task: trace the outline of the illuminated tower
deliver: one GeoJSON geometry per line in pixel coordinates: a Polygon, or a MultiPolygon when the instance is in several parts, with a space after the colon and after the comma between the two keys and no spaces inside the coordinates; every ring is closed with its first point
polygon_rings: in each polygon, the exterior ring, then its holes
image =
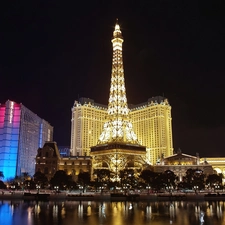
{"type": "Polygon", "coordinates": [[[125,168],[139,168],[145,163],[146,149],[145,147],[140,145],[138,141],[135,133],[129,116],[129,112],[126,95],[124,76],[123,62],[122,55],[122,47],[123,39],[119,24],[116,24],[112,40],[113,52],[112,69],[110,91],[107,114],[105,124],[104,122],[103,130],[99,138],[97,145],[91,148],[91,155],[93,158],[93,169],[106,167],[115,172],[125,168]]]}
{"type": "Polygon", "coordinates": [[[150,98],[145,102],[135,105],[127,105],[122,55],[122,48],[123,38],[118,24],[116,24],[115,30],[113,33],[112,45],[113,43],[113,56],[111,80],[110,91],[108,106],[99,104],[88,98],[81,98],[76,101],[75,102],[72,109],[71,130],[71,154],[75,156],[89,155],[94,154],[92,147],[92,154],[90,151],[90,147],[96,145],[102,145],[115,142],[134,144],[139,144],[146,147],[146,162],[149,164],[154,165],[163,157],[168,157],[173,154],[172,125],[171,106],[167,98],[160,96],[150,98]]]}
{"type": "Polygon", "coordinates": [[[113,51],[112,70],[110,92],[108,106],[108,113],[107,120],[104,125],[103,131],[99,139],[98,144],[103,144],[111,142],[122,142],[127,143],[138,144],[137,137],[133,130],[132,125],[130,121],[126,95],[124,76],[123,62],[122,57],[122,48],[123,38],[118,24],[116,24],[113,34],[112,45],[113,43],[113,51]]]}

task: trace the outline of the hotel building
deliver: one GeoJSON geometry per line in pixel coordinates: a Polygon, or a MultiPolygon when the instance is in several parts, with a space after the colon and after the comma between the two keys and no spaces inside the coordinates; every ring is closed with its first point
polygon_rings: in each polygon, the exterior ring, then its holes
{"type": "Polygon", "coordinates": [[[12,101],[8,100],[5,104],[0,104],[0,171],[2,171],[4,176],[4,180],[8,180],[22,175],[23,173],[27,173],[31,176],[33,176],[35,172],[35,160],[37,153],[37,149],[43,146],[46,141],[52,141],[53,137],[53,127],[46,121],[42,119],[28,109],[24,105],[16,103],[12,101]]]}
{"type": "Polygon", "coordinates": [[[147,162],[150,164],[155,165],[162,156],[167,157],[173,155],[172,127],[171,107],[167,99],[161,96],[149,98],[147,102],[136,105],[130,105],[130,114],[133,126],[134,131],[137,135],[138,141],[139,139],[140,144],[146,146],[147,155],[146,156],[147,162]]]}
{"type": "Polygon", "coordinates": [[[71,155],[76,156],[90,155],[90,147],[96,145],[102,130],[107,113],[107,107],[103,105],[94,102],[94,100],[87,98],[80,98],[79,101],[75,101],[74,105],[72,109],[71,130],[71,155]]]}
{"type": "MultiPolygon", "coordinates": [[[[133,129],[141,145],[146,146],[146,158],[150,164],[155,165],[162,155],[165,157],[171,156],[173,153],[172,128],[172,124],[171,107],[167,99],[161,96],[151,98],[146,102],[136,105],[129,105],[130,109],[130,117],[133,125],[133,129]]],[[[80,98],[79,101],[75,101],[72,111],[71,128],[71,155],[90,155],[90,147],[95,145],[97,142],[101,133],[107,113],[107,106],[96,103],[92,99],[86,98],[80,98]]]]}

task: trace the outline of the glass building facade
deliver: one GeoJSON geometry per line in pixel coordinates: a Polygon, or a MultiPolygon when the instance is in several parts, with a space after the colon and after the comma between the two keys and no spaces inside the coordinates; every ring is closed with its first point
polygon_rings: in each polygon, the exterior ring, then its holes
{"type": "Polygon", "coordinates": [[[16,176],[20,176],[24,173],[28,173],[29,175],[33,176],[35,172],[35,158],[37,153],[37,149],[43,146],[46,141],[52,141],[53,137],[53,127],[46,121],[42,119],[23,105],[19,104],[9,100],[4,104],[0,105],[0,171],[2,171],[4,176],[4,180],[8,180],[13,178],[16,176]]]}

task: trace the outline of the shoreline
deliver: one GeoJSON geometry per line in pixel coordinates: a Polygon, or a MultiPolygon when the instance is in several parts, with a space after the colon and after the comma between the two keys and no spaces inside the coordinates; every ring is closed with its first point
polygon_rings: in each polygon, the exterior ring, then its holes
{"type": "Polygon", "coordinates": [[[208,194],[204,193],[192,194],[194,193],[178,194],[159,193],[141,194],[135,194],[125,195],[121,194],[99,193],[81,193],[83,194],[75,193],[65,193],[67,192],[59,193],[42,193],[32,192],[34,193],[26,192],[0,192],[0,200],[22,200],[27,201],[31,200],[46,201],[194,201],[225,201],[225,194],[214,193],[208,194]]]}

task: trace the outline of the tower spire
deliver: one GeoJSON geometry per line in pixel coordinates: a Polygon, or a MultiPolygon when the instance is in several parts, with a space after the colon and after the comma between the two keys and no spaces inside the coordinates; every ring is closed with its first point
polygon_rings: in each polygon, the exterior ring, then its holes
{"type": "Polygon", "coordinates": [[[126,93],[124,76],[124,72],[122,54],[122,49],[123,39],[119,24],[118,25],[118,18],[113,33],[112,42],[113,52],[112,67],[111,78],[110,91],[108,105],[108,109],[107,113],[108,115],[104,124],[102,133],[99,138],[98,144],[104,144],[114,142],[130,143],[134,144],[138,144],[137,137],[133,130],[132,125],[130,121],[126,93]]]}

